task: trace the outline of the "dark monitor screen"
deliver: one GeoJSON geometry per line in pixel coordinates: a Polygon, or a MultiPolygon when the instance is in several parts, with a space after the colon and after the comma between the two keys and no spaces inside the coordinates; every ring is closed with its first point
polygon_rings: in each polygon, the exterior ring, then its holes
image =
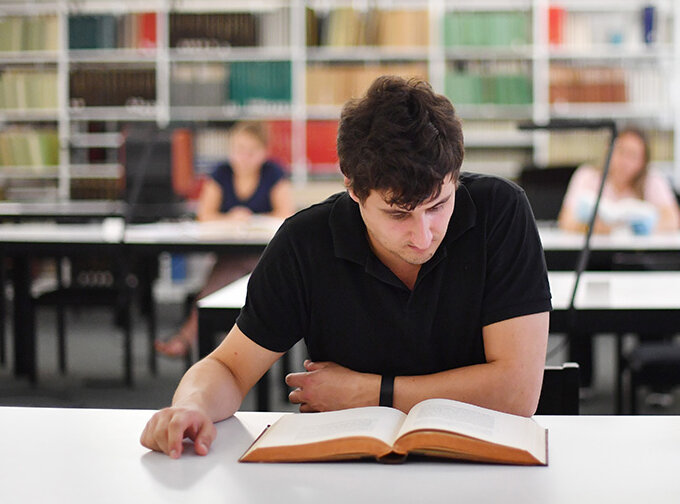
{"type": "Polygon", "coordinates": [[[523,188],[531,205],[536,220],[552,221],[557,220],[568,185],[576,166],[563,166],[541,167],[530,166],[523,169],[518,180],[519,185],[523,188]]]}
{"type": "Polygon", "coordinates": [[[177,205],[181,206],[181,199],[175,192],[173,188],[172,169],[172,132],[153,128],[136,127],[128,129],[125,134],[125,140],[123,146],[123,159],[125,170],[125,185],[123,198],[128,205],[128,217],[130,221],[138,222],[155,220],[176,217],[180,211],[177,205]]]}

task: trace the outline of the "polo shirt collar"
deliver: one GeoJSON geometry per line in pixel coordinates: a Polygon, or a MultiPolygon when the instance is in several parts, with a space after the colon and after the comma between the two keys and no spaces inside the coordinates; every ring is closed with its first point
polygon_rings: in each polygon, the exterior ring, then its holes
{"type": "MultiPolygon", "coordinates": [[[[334,204],[329,216],[329,223],[336,257],[352,261],[361,265],[366,265],[371,252],[366,235],[366,229],[357,204],[346,192],[339,195],[334,204]]],[[[433,266],[446,256],[446,245],[452,243],[468,230],[475,226],[477,214],[475,205],[467,188],[461,183],[456,191],[456,198],[454,210],[448,227],[447,234],[434,256],[426,264],[433,266]]]]}
{"type": "Polygon", "coordinates": [[[333,241],[334,250],[336,257],[354,262],[365,266],[370,249],[366,235],[366,228],[360,213],[358,204],[352,199],[346,191],[338,197],[334,203],[329,216],[329,223],[333,241]]]}
{"type": "Polygon", "coordinates": [[[452,243],[467,231],[475,226],[477,217],[477,212],[475,204],[467,188],[461,181],[456,191],[456,196],[454,210],[448,227],[447,234],[442,244],[452,243]]]}

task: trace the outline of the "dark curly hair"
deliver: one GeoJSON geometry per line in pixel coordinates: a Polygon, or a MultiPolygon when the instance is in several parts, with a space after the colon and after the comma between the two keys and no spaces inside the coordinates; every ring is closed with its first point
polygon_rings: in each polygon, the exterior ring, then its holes
{"type": "Polygon", "coordinates": [[[382,76],[375,80],[364,97],[348,101],[342,109],[337,140],[337,147],[340,169],[349,180],[349,187],[361,201],[365,201],[373,189],[385,194],[388,203],[410,210],[427,200],[439,195],[443,181],[450,175],[457,181],[464,154],[463,136],[461,124],[450,101],[445,97],[434,92],[429,83],[418,79],[407,80],[396,76],[382,76]]]}

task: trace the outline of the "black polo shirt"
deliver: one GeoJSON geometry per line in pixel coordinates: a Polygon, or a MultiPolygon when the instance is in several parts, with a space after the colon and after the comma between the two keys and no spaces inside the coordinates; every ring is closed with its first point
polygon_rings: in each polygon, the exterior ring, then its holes
{"type": "Polygon", "coordinates": [[[496,177],[463,173],[460,177],[453,214],[445,237],[433,257],[421,267],[412,292],[371,252],[357,204],[345,193],[336,194],[325,201],[299,212],[284,223],[265,251],[249,282],[246,302],[237,321],[239,328],[253,341],[273,351],[285,351],[304,337],[311,360],[332,361],[356,371],[398,375],[420,375],[485,362],[482,327],[505,319],[551,310],[550,293],[543,251],[530,207],[522,189],[508,181],[496,177]]]}

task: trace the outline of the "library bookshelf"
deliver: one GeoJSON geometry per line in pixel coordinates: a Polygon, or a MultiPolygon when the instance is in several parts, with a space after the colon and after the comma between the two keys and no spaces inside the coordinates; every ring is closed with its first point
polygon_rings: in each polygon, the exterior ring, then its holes
{"type": "Polygon", "coordinates": [[[519,132],[515,125],[521,120],[545,121],[551,118],[613,118],[622,125],[633,123],[650,132],[653,163],[679,183],[680,169],[674,162],[679,151],[680,94],[680,5],[672,0],[503,0],[149,0],[145,2],[100,0],[0,1],[0,199],[47,199],[118,198],[123,167],[120,152],[126,129],[140,124],[190,130],[196,171],[203,172],[226,155],[226,130],[235,120],[252,119],[267,121],[272,138],[271,155],[290,167],[293,180],[299,187],[316,180],[339,180],[334,144],[340,107],[347,99],[361,94],[376,76],[387,73],[428,78],[436,90],[450,97],[464,121],[467,154],[464,169],[515,178],[523,165],[577,164],[597,160],[605,152],[606,134],[519,132]]]}

